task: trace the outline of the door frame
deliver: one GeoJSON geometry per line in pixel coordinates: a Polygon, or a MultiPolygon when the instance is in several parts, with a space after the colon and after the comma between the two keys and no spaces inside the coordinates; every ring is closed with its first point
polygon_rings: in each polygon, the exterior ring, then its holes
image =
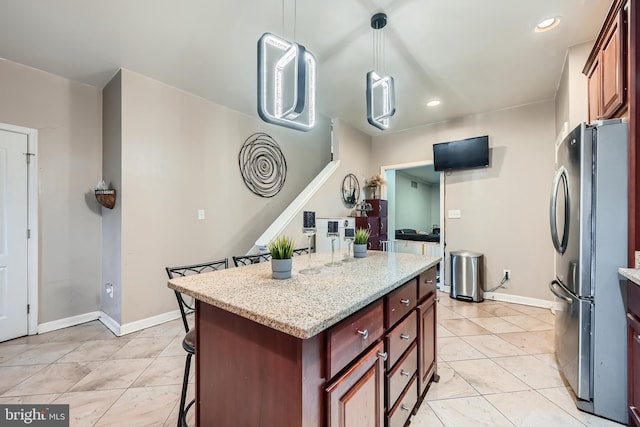
{"type": "Polygon", "coordinates": [[[39,234],[38,227],[39,222],[38,213],[38,159],[37,150],[38,146],[37,142],[38,138],[37,129],[30,128],[8,124],[0,122],[0,130],[27,135],[27,150],[30,155],[30,162],[27,169],[27,201],[28,205],[27,214],[27,225],[30,232],[30,237],[27,241],[27,302],[30,308],[27,318],[28,324],[28,335],[35,335],[38,331],[38,282],[39,278],[38,273],[38,238],[39,234]]]}
{"type": "MultiPolygon", "coordinates": [[[[440,220],[441,242],[442,259],[440,262],[440,289],[448,292],[448,288],[445,284],[445,240],[446,229],[445,216],[445,173],[441,172],[440,187],[440,220]]],[[[434,164],[433,160],[420,161],[380,166],[381,176],[385,177],[387,171],[424,166],[429,166],[434,164]]],[[[389,215],[388,222],[388,228],[389,232],[393,231],[395,234],[395,215],[389,215]]],[[[387,188],[382,185],[380,198],[387,198],[387,188]]]]}

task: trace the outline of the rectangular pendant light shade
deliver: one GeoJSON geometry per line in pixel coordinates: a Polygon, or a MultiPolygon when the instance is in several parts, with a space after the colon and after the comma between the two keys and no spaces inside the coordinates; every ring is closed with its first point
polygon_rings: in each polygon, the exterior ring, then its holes
{"type": "Polygon", "coordinates": [[[390,76],[380,76],[376,71],[371,71],[367,73],[366,95],[367,109],[367,119],[370,124],[382,130],[388,129],[389,123],[389,118],[394,115],[396,109],[395,104],[395,98],[394,79],[390,76]]]}
{"type": "Polygon", "coordinates": [[[266,122],[303,131],[310,131],[315,125],[316,60],[314,56],[301,45],[289,42],[270,33],[264,33],[258,41],[258,114],[266,122]]]}

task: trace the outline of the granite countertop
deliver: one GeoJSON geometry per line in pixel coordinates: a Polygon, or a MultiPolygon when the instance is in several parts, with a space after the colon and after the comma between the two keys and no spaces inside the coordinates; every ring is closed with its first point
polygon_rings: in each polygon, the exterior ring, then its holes
{"type": "Polygon", "coordinates": [[[640,285],[640,269],[624,268],[618,268],[618,273],[631,281],[637,285],[640,285]]]}
{"type": "MultiPolygon", "coordinates": [[[[168,287],[207,303],[296,337],[304,339],[312,337],[398,287],[439,262],[442,258],[403,253],[368,251],[366,257],[337,267],[328,267],[323,264],[331,261],[331,253],[311,254],[311,266],[322,267],[319,274],[309,275],[298,273],[309,265],[308,255],[293,257],[292,279],[276,280],[271,278],[271,263],[267,262],[173,279],[168,282],[168,287]]],[[[336,252],[336,260],[342,259],[342,253],[336,252]]]]}

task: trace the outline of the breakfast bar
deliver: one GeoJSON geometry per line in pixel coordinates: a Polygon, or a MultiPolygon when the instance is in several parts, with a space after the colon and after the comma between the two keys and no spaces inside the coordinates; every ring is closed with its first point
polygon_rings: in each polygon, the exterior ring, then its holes
{"type": "Polygon", "coordinates": [[[196,422],[202,426],[282,426],[301,427],[382,425],[402,426],[418,406],[430,382],[437,379],[435,348],[436,266],[440,258],[413,254],[369,251],[366,257],[334,267],[323,266],[331,260],[331,254],[312,254],[311,264],[322,267],[320,274],[308,275],[298,273],[309,263],[306,257],[294,257],[292,278],[285,280],[272,280],[270,262],[173,279],[168,282],[169,287],[196,299],[196,422]]]}

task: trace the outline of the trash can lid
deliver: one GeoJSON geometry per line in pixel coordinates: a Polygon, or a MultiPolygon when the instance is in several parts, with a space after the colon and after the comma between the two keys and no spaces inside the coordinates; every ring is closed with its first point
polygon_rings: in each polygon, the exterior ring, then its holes
{"type": "Polygon", "coordinates": [[[470,251],[463,250],[459,251],[451,251],[450,254],[452,256],[470,257],[479,258],[477,257],[481,257],[484,255],[481,253],[474,252],[470,251]]]}

